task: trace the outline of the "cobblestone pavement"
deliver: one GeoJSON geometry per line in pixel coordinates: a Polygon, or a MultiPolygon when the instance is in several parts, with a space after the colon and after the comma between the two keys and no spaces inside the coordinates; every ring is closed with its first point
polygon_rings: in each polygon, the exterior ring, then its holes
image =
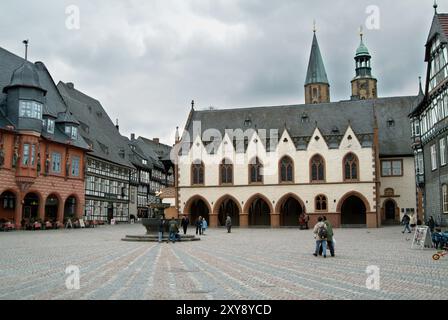
{"type": "Polygon", "coordinates": [[[448,256],[436,262],[431,259],[434,250],[411,250],[411,235],[403,235],[398,227],[378,229],[346,229],[336,230],[336,258],[317,258],[312,255],[314,243],[311,231],[302,231],[295,229],[264,229],[234,230],[231,235],[222,229],[209,230],[201,241],[167,244],[122,242],[121,238],[128,234],[133,235],[143,234],[144,230],[141,225],[104,226],[97,229],[30,232],[0,233],[0,299],[117,299],[122,300],[151,299],[193,300],[216,299],[276,299],[443,299],[448,296],[448,256]],[[371,265],[378,266],[380,270],[380,291],[366,289],[366,268],[371,265]],[[68,290],[66,286],[66,268],[72,265],[80,268],[80,290],[68,290]]]}

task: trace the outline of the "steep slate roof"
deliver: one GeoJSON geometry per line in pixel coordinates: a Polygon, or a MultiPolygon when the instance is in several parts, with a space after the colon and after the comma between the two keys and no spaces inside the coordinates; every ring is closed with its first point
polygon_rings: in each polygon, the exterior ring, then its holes
{"type": "Polygon", "coordinates": [[[132,153],[126,140],[123,138],[99,101],[79,91],[64,82],[58,82],[58,88],[65,101],[70,111],[80,122],[80,133],[93,148],[91,155],[113,163],[124,166],[134,168],[131,162],[130,156],[132,153]]]}
{"type": "Polygon", "coordinates": [[[440,35],[441,42],[447,43],[448,41],[448,14],[444,13],[436,13],[434,16],[429,34],[426,45],[426,52],[425,61],[428,62],[430,57],[430,45],[433,39],[436,35],[440,35]]]}
{"type": "Polygon", "coordinates": [[[320,50],[316,35],[314,32],[311,52],[309,62],[308,68],[305,85],[313,83],[323,83],[327,84],[329,83],[320,50]]]}
{"type": "MultiPolygon", "coordinates": [[[[50,74],[45,65],[41,62],[32,63],[0,47],[0,106],[6,103],[7,94],[3,92],[3,89],[11,84],[11,79],[15,85],[18,78],[12,79],[14,71],[21,70],[21,74],[22,80],[27,82],[31,86],[39,86],[46,92],[44,109],[47,113],[55,116],[66,111],[67,107],[63,99],[59,93],[55,84],[50,74]],[[38,79],[35,78],[37,74],[38,79]]],[[[56,142],[65,144],[70,140],[68,136],[56,126],[54,136],[45,132],[40,133],[46,138],[56,142]]],[[[80,137],[76,140],[70,141],[70,145],[88,150],[90,146],[80,137]]],[[[0,114],[0,128],[4,128],[9,125],[16,125],[9,120],[2,111],[0,114]]]]}
{"type": "Polygon", "coordinates": [[[163,158],[166,154],[167,146],[160,144],[161,146],[151,140],[141,137],[133,141],[140,149],[149,161],[151,161],[154,166],[158,168],[163,170],[165,168],[162,162],[163,158]]]}
{"type": "Polygon", "coordinates": [[[190,143],[194,142],[193,130],[194,122],[199,121],[201,125],[201,135],[208,129],[218,130],[223,138],[226,130],[242,129],[244,131],[251,129],[258,130],[263,129],[268,130],[277,129],[280,138],[286,128],[291,136],[295,141],[297,146],[296,138],[311,137],[317,127],[328,142],[332,136],[341,137],[350,125],[357,136],[372,135],[374,131],[376,114],[379,129],[380,151],[381,155],[412,155],[411,140],[411,130],[408,118],[416,96],[404,97],[383,98],[372,100],[343,101],[331,103],[262,107],[198,111],[192,111],[191,120],[187,125],[186,129],[191,139],[190,143]],[[388,120],[393,119],[395,126],[389,127],[388,120]]]}

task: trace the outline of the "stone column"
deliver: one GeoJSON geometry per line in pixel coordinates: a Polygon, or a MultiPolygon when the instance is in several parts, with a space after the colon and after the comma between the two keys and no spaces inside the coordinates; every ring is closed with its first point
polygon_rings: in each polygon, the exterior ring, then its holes
{"type": "Polygon", "coordinates": [[[15,217],[15,225],[18,231],[19,230],[21,229],[21,223],[23,211],[22,197],[23,196],[19,195],[16,200],[15,217]]]}
{"type": "Polygon", "coordinates": [[[280,214],[278,213],[274,213],[272,214],[271,215],[271,227],[274,228],[280,228],[280,214]]]}
{"type": "Polygon", "coordinates": [[[38,218],[41,219],[42,222],[45,222],[45,206],[46,200],[40,200],[39,205],[38,214],[38,218]]]}
{"type": "Polygon", "coordinates": [[[210,214],[210,227],[213,228],[217,228],[218,226],[218,214],[210,214]]]}
{"type": "Polygon", "coordinates": [[[57,220],[59,222],[63,224],[64,222],[64,210],[65,202],[61,201],[62,202],[58,202],[57,220]]]}
{"type": "Polygon", "coordinates": [[[367,228],[378,228],[377,219],[377,213],[375,212],[371,212],[366,214],[367,222],[367,228]]]}
{"type": "Polygon", "coordinates": [[[247,213],[243,213],[241,214],[240,215],[240,228],[248,228],[249,224],[249,214],[247,213]]]}

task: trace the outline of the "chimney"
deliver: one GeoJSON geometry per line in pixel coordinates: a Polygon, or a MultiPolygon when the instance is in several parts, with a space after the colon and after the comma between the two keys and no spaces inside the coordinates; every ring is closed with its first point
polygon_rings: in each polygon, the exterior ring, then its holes
{"type": "Polygon", "coordinates": [[[74,83],[70,82],[66,84],[68,88],[72,89],[73,91],[74,87],[74,83]]]}
{"type": "Polygon", "coordinates": [[[160,142],[160,139],[158,138],[154,138],[153,141],[157,144],[161,143],[160,142]]]}
{"type": "Polygon", "coordinates": [[[133,132],[131,135],[131,141],[134,141],[135,139],[135,135],[133,132]]]}
{"type": "Polygon", "coordinates": [[[120,129],[119,124],[119,119],[116,119],[116,128],[119,132],[119,127],[120,129]]]}

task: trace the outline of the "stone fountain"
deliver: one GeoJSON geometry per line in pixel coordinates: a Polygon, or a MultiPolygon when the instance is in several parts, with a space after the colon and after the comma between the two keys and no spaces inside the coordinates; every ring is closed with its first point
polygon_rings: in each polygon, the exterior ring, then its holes
{"type": "MultiPolygon", "coordinates": [[[[150,213],[149,217],[141,220],[142,225],[146,228],[146,235],[128,235],[121,241],[136,242],[158,242],[159,232],[159,225],[161,219],[165,219],[165,215],[164,210],[170,207],[170,205],[161,203],[150,204],[150,213]]],[[[184,235],[179,233],[180,237],[177,241],[197,241],[201,239],[193,235],[184,235]]],[[[166,223],[162,241],[166,242],[169,238],[169,220],[168,218],[166,223]]],[[[177,219],[179,230],[181,229],[181,219],[177,219]]]]}

